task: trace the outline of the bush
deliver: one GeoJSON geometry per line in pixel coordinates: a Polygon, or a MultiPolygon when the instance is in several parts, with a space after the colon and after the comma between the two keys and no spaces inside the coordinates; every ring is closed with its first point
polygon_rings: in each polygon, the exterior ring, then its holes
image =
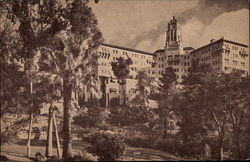
{"type": "Polygon", "coordinates": [[[159,150],[173,154],[179,154],[179,152],[181,148],[182,145],[181,144],[179,139],[177,138],[168,138],[170,139],[160,140],[156,141],[154,145],[154,148],[159,149],[159,150]]]}
{"type": "Polygon", "coordinates": [[[134,137],[132,138],[126,138],[125,143],[129,145],[129,146],[136,147],[148,148],[152,148],[152,144],[153,142],[152,140],[148,138],[134,137]]]}
{"type": "Polygon", "coordinates": [[[13,143],[17,141],[17,139],[16,135],[12,134],[14,133],[3,132],[5,133],[1,133],[0,137],[0,141],[1,145],[6,144],[8,144],[13,143]]]}
{"type": "Polygon", "coordinates": [[[110,131],[99,131],[90,135],[87,141],[92,145],[89,148],[89,152],[93,154],[94,155],[96,155],[100,158],[97,160],[108,161],[114,161],[121,157],[123,154],[125,150],[125,144],[122,136],[118,133],[117,133],[110,131]]]}

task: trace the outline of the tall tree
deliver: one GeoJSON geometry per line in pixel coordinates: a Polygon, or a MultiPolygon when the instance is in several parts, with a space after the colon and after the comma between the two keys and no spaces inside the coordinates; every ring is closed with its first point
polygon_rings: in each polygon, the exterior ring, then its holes
{"type": "Polygon", "coordinates": [[[159,91],[164,94],[167,95],[168,95],[169,91],[170,93],[171,85],[172,87],[174,82],[175,83],[177,79],[177,77],[172,67],[167,67],[165,70],[165,71],[159,79],[159,91]]]}
{"type": "Polygon", "coordinates": [[[180,134],[183,140],[183,143],[187,146],[190,141],[194,141],[205,140],[207,137],[207,131],[210,123],[208,121],[207,116],[207,112],[206,110],[209,105],[208,105],[212,100],[214,96],[210,96],[209,89],[213,86],[206,83],[206,79],[212,75],[210,65],[203,64],[198,66],[190,68],[190,72],[188,76],[184,77],[184,79],[182,83],[184,86],[182,91],[174,97],[173,102],[175,108],[175,112],[180,119],[179,125],[180,127],[180,134]]]}
{"type": "Polygon", "coordinates": [[[233,147],[231,148],[234,153],[232,158],[238,160],[242,159],[243,151],[243,143],[244,136],[246,129],[247,117],[249,102],[249,95],[248,90],[249,80],[245,77],[243,77],[241,71],[234,71],[229,74],[217,74],[216,85],[214,88],[211,88],[212,94],[216,96],[213,103],[208,109],[211,115],[215,125],[219,134],[218,138],[219,150],[219,159],[223,161],[224,152],[225,138],[229,136],[232,129],[232,135],[233,147]]]}
{"type": "Polygon", "coordinates": [[[172,105],[172,100],[174,93],[173,89],[175,89],[177,78],[177,77],[172,67],[169,67],[165,69],[165,71],[159,79],[159,84],[158,82],[159,88],[159,90],[161,94],[161,96],[158,100],[159,104],[158,104],[159,109],[158,110],[159,116],[161,120],[161,122],[163,133],[162,137],[165,139],[166,138],[168,126],[172,120],[170,118],[170,114],[174,113],[173,112],[172,105]]]}
{"type": "Polygon", "coordinates": [[[137,116],[141,119],[145,119],[141,121],[143,121],[148,119],[147,114],[149,115],[151,113],[148,113],[149,107],[149,97],[152,92],[153,88],[152,83],[152,79],[147,75],[145,71],[139,71],[137,76],[138,80],[137,84],[136,85],[136,94],[134,98],[133,98],[129,104],[132,109],[137,109],[137,116]]]}
{"type": "Polygon", "coordinates": [[[188,77],[184,79],[184,91],[179,99],[178,98],[179,103],[177,107],[178,112],[182,119],[181,132],[185,141],[196,138],[204,139],[208,137],[208,131],[219,133],[217,137],[218,142],[217,151],[219,160],[224,160],[224,148],[226,144],[226,139],[231,139],[236,147],[230,149],[236,154],[232,158],[240,159],[242,152],[241,141],[239,137],[243,137],[244,133],[247,129],[243,126],[247,121],[247,106],[249,103],[248,99],[249,97],[246,89],[249,81],[243,77],[240,71],[234,71],[229,74],[219,73],[213,73],[208,65],[200,65],[200,68],[192,69],[188,77]],[[233,133],[231,137],[231,132],[233,133]]]}
{"type": "Polygon", "coordinates": [[[18,32],[20,35],[23,46],[21,50],[19,50],[18,55],[25,60],[25,71],[32,71],[32,59],[39,59],[39,70],[45,75],[55,82],[61,79],[63,83],[64,117],[64,131],[63,156],[66,160],[72,156],[71,147],[71,130],[70,125],[71,121],[70,112],[72,94],[72,90],[78,86],[82,82],[91,82],[96,80],[96,76],[92,67],[96,63],[97,57],[95,50],[102,40],[101,37],[102,37],[101,33],[97,27],[97,21],[91,9],[88,5],[88,1],[74,0],[69,1],[67,0],[60,1],[54,0],[49,1],[43,0],[20,0],[8,1],[1,1],[1,12],[6,13],[6,17],[12,20],[18,27],[18,32]]]}
{"type": "Polygon", "coordinates": [[[125,90],[126,84],[126,79],[128,76],[130,72],[130,65],[132,65],[133,64],[132,59],[127,56],[128,57],[127,59],[123,57],[119,57],[116,61],[111,62],[111,64],[112,70],[114,74],[120,82],[121,86],[123,87],[122,90],[124,98],[124,104],[126,104],[126,94],[125,90]]]}

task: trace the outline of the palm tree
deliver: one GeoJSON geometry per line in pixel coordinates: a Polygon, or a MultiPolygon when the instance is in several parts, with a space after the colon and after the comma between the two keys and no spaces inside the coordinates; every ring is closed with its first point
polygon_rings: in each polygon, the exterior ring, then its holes
{"type": "Polygon", "coordinates": [[[126,94],[125,90],[126,82],[126,78],[128,77],[130,70],[130,65],[132,65],[132,59],[127,56],[127,59],[123,58],[124,57],[120,57],[116,60],[118,61],[111,62],[112,70],[114,74],[120,82],[122,88],[121,92],[122,90],[124,97],[124,104],[126,104],[126,94]]]}
{"type": "Polygon", "coordinates": [[[40,69],[40,73],[38,73],[38,76],[43,76],[49,78],[51,84],[62,83],[62,91],[64,112],[63,137],[63,156],[66,160],[72,156],[71,145],[71,118],[70,111],[72,107],[72,92],[81,88],[83,84],[87,84],[95,89],[98,82],[98,80],[95,67],[97,58],[96,49],[98,42],[91,46],[89,45],[85,48],[83,44],[90,40],[94,41],[95,37],[94,36],[87,40],[83,41],[79,40],[79,35],[71,33],[62,32],[57,35],[49,48],[44,47],[39,49],[39,53],[37,56],[39,60],[40,69]]]}
{"type": "MultiPolygon", "coordinates": [[[[97,77],[95,71],[92,67],[96,64],[97,56],[95,51],[102,40],[102,35],[100,31],[97,27],[98,22],[94,14],[88,4],[89,1],[75,0],[67,1],[69,0],[49,0],[51,1],[41,0],[34,1],[28,0],[19,0],[9,1],[5,0],[0,2],[0,7],[1,13],[5,13],[7,14],[6,18],[11,20],[18,27],[17,31],[21,39],[21,49],[16,49],[19,57],[25,60],[25,64],[31,62],[30,59],[39,59],[40,68],[39,66],[40,74],[48,77],[53,83],[59,81],[63,83],[62,85],[64,105],[64,147],[63,152],[64,158],[71,157],[70,122],[71,123],[70,114],[72,91],[82,84],[79,83],[90,82],[96,81],[97,77]]],[[[29,70],[29,66],[25,69],[29,70]]]]}

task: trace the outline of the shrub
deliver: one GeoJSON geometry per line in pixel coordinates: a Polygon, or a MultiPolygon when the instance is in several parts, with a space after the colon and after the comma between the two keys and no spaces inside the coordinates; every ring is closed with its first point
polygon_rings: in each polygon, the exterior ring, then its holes
{"type": "Polygon", "coordinates": [[[170,138],[163,140],[159,140],[155,142],[154,147],[155,148],[163,151],[166,152],[174,154],[178,154],[181,148],[181,144],[179,139],[177,138],[170,138]]]}
{"type": "Polygon", "coordinates": [[[148,138],[135,137],[129,138],[130,137],[126,138],[125,143],[129,145],[129,146],[136,147],[148,148],[152,148],[152,144],[153,142],[152,140],[148,138]]]}
{"type": "Polygon", "coordinates": [[[121,157],[123,154],[125,150],[125,144],[122,136],[118,133],[117,133],[110,131],[99,131],[90,135],[87,141],[92,145],[89,148],[89,152],[93,154],[94,155],[96,155],[100,158],[97,160],[108,161],[114,161],[121,157]]]}
{"type": "Polygon", "coordinates": [[[0,137],[0,141],[1,145],[6,144],[12,143],[16,142],[17,139],[16,135],[13,134],[13,133],[3,132],[5,133],[1,133],[0,137]]]}

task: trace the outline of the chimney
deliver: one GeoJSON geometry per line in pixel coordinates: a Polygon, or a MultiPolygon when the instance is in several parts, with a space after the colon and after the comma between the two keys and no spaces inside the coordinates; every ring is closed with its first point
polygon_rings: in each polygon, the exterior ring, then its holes
{"type": "Polygon", "coordinates": [[[211,38],[210,43],[212,43],[216,40],[214,39],[212,39],[211,38]]]}

